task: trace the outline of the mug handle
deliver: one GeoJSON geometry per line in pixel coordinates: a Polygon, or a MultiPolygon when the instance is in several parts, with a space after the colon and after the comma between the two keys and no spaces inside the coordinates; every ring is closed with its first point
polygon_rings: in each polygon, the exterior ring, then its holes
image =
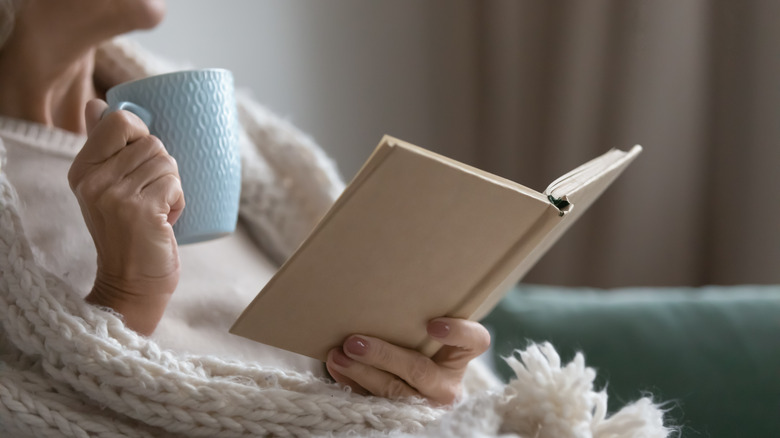
{"type": "Polygon", "coordinates": [[[110,105],[101,115],[101,119],[106,116],[106,115],[116,111],[123,110],[129,111],[137,116],[145,123],[147,127],[150,127],[153,120],[153,116],[149,111],[142,107],[138,105],[131,102],[125,101],[120,101],[110,105]]]}

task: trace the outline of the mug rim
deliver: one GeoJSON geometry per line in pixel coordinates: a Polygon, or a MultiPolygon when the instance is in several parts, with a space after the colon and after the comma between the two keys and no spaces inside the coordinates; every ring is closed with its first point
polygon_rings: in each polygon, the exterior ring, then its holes
{"type": "Polygon", "coordinates": [[[201,69],[195,69],[181,70],[144,77],[120,83],[110,87],[106,92],[106,97],[115,89],[122,87],[131,85],[149,80],[161,79],[173,76],[180,76],[191,75],[197,73],[219,73],[226,74],[232,78],[232,72],[225,68],[203,68],[201,69]]]}

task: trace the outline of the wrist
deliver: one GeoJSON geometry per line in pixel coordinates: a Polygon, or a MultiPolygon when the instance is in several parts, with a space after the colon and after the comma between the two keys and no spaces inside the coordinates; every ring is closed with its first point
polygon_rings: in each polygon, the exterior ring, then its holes
{"type": "Polygon", "coordinates": [[[92,289],[85,299],[88,303],[112,309],[123,316],[126,325],[131,329],[142,335],[147,336],[152,334],[163,315],[172,293],[159,285],[151,284],[134,284],[109,277],[98,272],[92,289]]]}

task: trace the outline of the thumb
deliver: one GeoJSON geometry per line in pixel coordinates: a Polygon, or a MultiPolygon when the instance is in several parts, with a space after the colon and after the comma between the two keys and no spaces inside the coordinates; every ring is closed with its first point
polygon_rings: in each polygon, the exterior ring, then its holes
{"type": "Polygon", "coordinates": [[[85,108],[85,119],[88,136],[93,129],[98,123],[102,117],[103,113],[108,106],[106,102],[100,99],[91,99],[87,104],[85,108]]]}

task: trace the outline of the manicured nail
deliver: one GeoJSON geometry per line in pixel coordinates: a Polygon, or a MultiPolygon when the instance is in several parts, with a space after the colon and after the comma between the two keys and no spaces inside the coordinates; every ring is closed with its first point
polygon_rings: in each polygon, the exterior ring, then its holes
{"type": "Polygon", "coordinates": [[[342,367],[348,367],[352,364],[353,360],[346,356],[341,349],[335,349],[332,354],[332,359],[335,364],[342,367]]]}
{"type": "Polygon", "coordinates": [[[360,337],[352,336],[345,342],[344,347],[346,351],[354,355],[361,356],[367,352],[368,348],[368,342],[360,337]]]}
{"type": "Polygon", "coordinates": [[[439,320],[435,320],[428,324],[428,332],[431,336],[439,338],[443,338],[449,335],[450,331],[450,325],[443,321],[439,320]]]}

